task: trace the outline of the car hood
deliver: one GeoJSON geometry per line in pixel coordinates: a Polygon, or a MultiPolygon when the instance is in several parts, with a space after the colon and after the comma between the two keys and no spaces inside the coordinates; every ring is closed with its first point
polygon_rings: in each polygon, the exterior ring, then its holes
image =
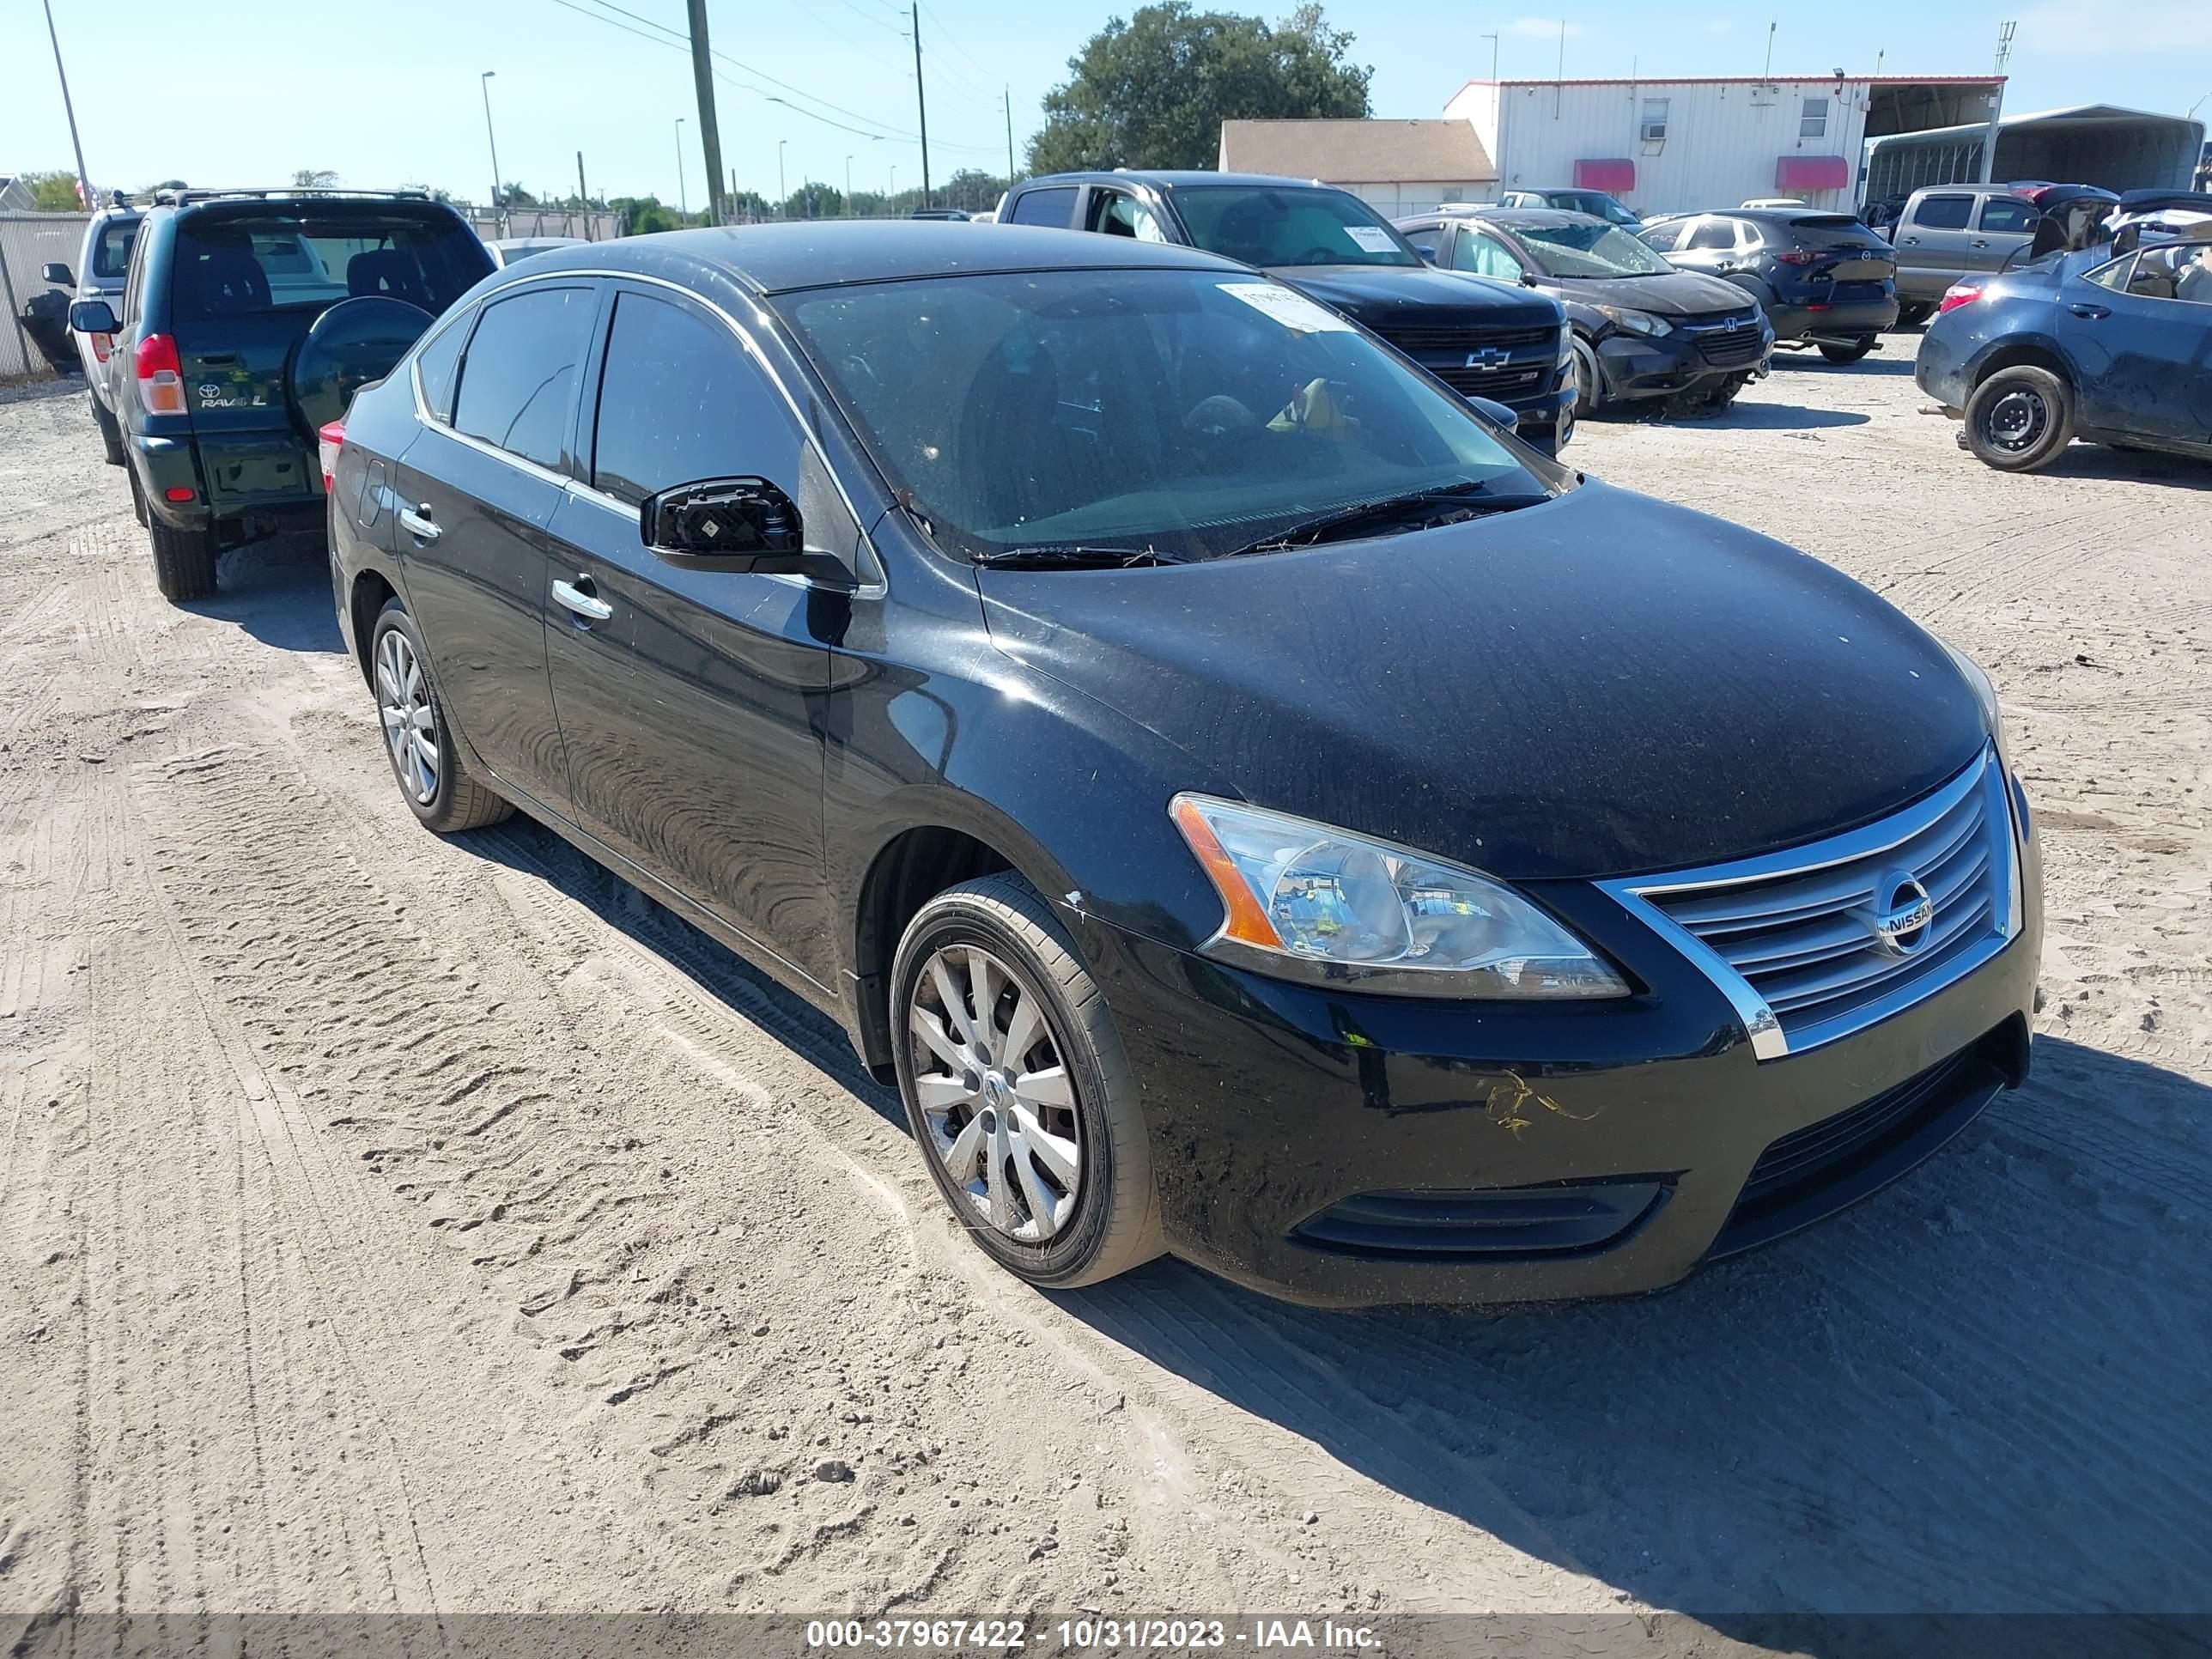
{"type": "Polygon", "coordinates": [[[1534,290],[1426,266],[1321,265],[1273,268],[1266,274],[1384,334],[1402,326],[1448,327],[1464,323],[1476,326],[1557,326],[1560,319],[1555,303],[1534,290]]]}
{"type": "Polygon", "coordinates": [[[1086,571],[979,570],[978,585],[994,642],[1015,660],[1080,690],[1176,744],[1194,761],[1193,788],[1232,788],[1252,802],[1429,850],[1507,878],[1597,877],[1704,864],[1805,842],[1875,819],[1938,785],[1970,760],[1985,738],[1978,702],[1941,645],[1889,605],[1832,567],[1752,532],[1594,482],[1542,506],[1404,535],[1179,567],[1086,571]]]}
{"type": "Polygon", "coordinates": [[[1543,290],[1563,301],[1632,308],[1667,317],[1692,317],[1749,311],[1753,306],[1747,291],[1719,279],[1695,272],[1679,270],[1662,275],[1614,278],[1543,279],[1543,290]]]}

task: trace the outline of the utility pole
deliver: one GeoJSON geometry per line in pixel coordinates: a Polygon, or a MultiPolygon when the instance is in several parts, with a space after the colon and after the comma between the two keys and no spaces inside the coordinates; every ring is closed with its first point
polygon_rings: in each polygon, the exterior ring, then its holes
{"type": "Polygon", "coordinates": [[[738,205],[740,195],[738,185],[736,169],[732,167],[729,171],[729,189],[727,200],[730,217],[728,222],[733,223],[739,222],[740,209],[738,205]]]}
{"type": "Polygon", "coordinates": [[[1004,88],[1002,93],[1006,111],[1008,168],[1007,179],[1008,189],[1012,187],[1016,177],[1013,142],[1011,118],[1011,100],[1010,88],[1004,88]]]}
{"type": "Polygon", "coordinates": [[[86,169],[62,57],[52,12],[51,0],[46,0],[45,11],[70,132],[77,170],[79,190],[87,212],[97,212],[99,205],[94,197],[94,189],[86,169]]]}
{"type": "Polygon", "coordinates": [[[493,173],[493,185],[490,200],[495,234],[503,234],[504,217],[500,170],[496,157],[496,147],[489,100],[489,82],[495,74],[495,70],[482,71],[480,87],[483,93],[493,173]]]}
{"type": "MultiPolygon", "coordinates": [[[[679,192],[679,210],[688,217],[688,186],[684,174],[681,131],[685,118],[678,117],[674,118],[677,162],[678,172],[679,192]]],[[[710,178],[709,185],[711,193],[713,182],[710,178]]]]}
{"type": "Polygon", "coordinates": [[[2003,76],[2008,58],[2016,24],[2012,20],[2001,22],[1994,67],[1998,81],[1990,94],[1989,120],[1982,150],[1978,174],[1979,182],[1986,184],[1992,180],[2003,96],[2003,76]]]}
{"type": "Polygon", "coordinates": [[[930,185],[927,134],[926,99],[922,78],[921,48],[919,29],[918,0],[912,0],[910,9],[914,34],[917,98],[922,178],[921,206],[925,210],[932,206],[930,185]]]}
{"type": "Polygon", "coordinates": [[[1497,83],[1499,68],[1499,33],[1489,33],[1478,37],[1491,42],[1492,48],[1492,73],[1491,78],[1493,88],[1497,83]]]}
{"type": "Polygon", "coordinates": [[[721,188],[722,170],[705,0],[688,0],[690,46],[709,198],[709,222],[719,225],[727,222],[721,188]]]}
{"type": "Polygon", "coordinates": [[[580,210],[582,214],[586,240],[592,240],[592,222],[590,202],[586,179],[583,154],[580,149],[576,153],[580,210]]]}
{"type": "Polygon", "coordinates": [[[1561,19],[1557,76],[1555,82],[1555,120],[1560,118],[1563,110],[1564,84],[1564,70],[1568,25],[1566,20],[1561,19]]]}
{"type": "Polygon", "coordinates": [[[778,143],[778,173],[779,194],[775,212],[779,220],[788,216],[786,209],[787,198],[784,162],[787,139],[780,139],[778,143]]]}
{"type": "Polygon", "coordinates": [[[845,194],[844,210],[847,216],[851,215],[852,182],[852,166],[853,155],[848,152],[845,157],[845,194]]]}

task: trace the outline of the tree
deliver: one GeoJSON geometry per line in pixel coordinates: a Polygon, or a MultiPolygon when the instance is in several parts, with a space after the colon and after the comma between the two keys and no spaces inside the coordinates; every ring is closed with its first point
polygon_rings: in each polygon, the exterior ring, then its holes
{"type": "Polygon", "coordinates": [[[1038,173],[1129,166],[1161,168],[1212,168],[1218,161],[1221,122],[1230,118],[1363,118],[1368,114],[1371,68],[1344,61],[1353,36],[1328,27],[1318,4],[1304,4],[1279,24],[1229,13],[1194,11],[1187,0],[1168,0],[1110,20],[1069,63],[1071,78],[1042,100],[1048,120],[1028,146],[1029,170],[1038,173]]]}
{"type": "Polygon", "coordinates": [[[81,212],[84,208],[78,197],[76,175],[66,171],[29,172],[22,174],[21,181],[32,193],[33,210],[46,212],[81,212]]]}
{"type": "Polygon", "coordinates": [[[300,169],[293,173],[291,182],[295,187],[304,189],[326,189],[337,185],[339,174],[333,169],[300,169]]]}

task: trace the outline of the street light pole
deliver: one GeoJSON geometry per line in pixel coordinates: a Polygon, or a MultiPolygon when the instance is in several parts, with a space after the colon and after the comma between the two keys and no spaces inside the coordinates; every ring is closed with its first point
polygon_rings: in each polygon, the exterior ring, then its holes
{"type": "Polygon", "coordinates": [[[1495,33],[1482,34],[1480,38],[1488,40],[1492,45],[1492,74],[1491,79],[1493,88],[1496,84],[1499,68],[1498,53],[1499,35],[1495,33]]]}
{"type": "Polygon", "coordinates": [[[480,87],[483,92],[487,125],[487,133],[493,169],[493,185],[491,201],[495,232],[502,232],[504,224],[502,201],[502,185],[496,155],[496,147],[489,100],[489,80],[494,77],[495,71],[486,70],[480,76],[480,87]]]}
{"type": "Polygon", "coordinates": [[[681,131],[685,118],[677,117],[674,121],[677,160],[679,187],[679,210],[688,217],[688,187],[684,178],[683,147],[681,131]]]}
{"type": "Polygon", "coordinates": [[[848,217],[851,211],[852,181],[851,173],[853,156],[849,152],[845,157],[846,185],[845,190],[845,212],[848,217]]]}
{"type": "Polygon", "coordinates": [[[46,0],[45,11],[64,104],[65,113],[70,128],[73,149],[76,163],[80,192],[87,212],[97,212],[99,205],[94,197],[94,190],[86,169],[62,57],[52,12],[51,0],[46,0]]]}
{"type": "Polygon", "coordinates": [[[786,208],[787,198],[785,179],[785,150],[788,139],[780,139],[778,144],[778,168],[779,194],[777,204],[777,217],[781,219],[787,216],[786,208]]]}

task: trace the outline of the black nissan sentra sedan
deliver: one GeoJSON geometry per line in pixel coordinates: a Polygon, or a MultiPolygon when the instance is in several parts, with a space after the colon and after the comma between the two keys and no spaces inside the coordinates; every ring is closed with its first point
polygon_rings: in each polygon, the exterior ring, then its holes
{"type": "Polygon", "coordinates": [[[336,598],[409,806],[439,832],[526,811],[831,1013],[905,1103],[921,1158],[981,1249],[1038,1285],[1076,1287],[1170,1251],[1272,1293],[1323,1304],[1523,1300],[1645,1291],[1835,1211],[1911,1167],[2025,1073],[2041,923],[2037,854],[1988,682],[1969,663],[1835,568],[1731,525],[1607,486],[1546,459],[1352,323],[1257,273],[1197,251],[1023,227],[837,223],[693,232],[547,252],[472,289],[325,438],[336,598]]]}

